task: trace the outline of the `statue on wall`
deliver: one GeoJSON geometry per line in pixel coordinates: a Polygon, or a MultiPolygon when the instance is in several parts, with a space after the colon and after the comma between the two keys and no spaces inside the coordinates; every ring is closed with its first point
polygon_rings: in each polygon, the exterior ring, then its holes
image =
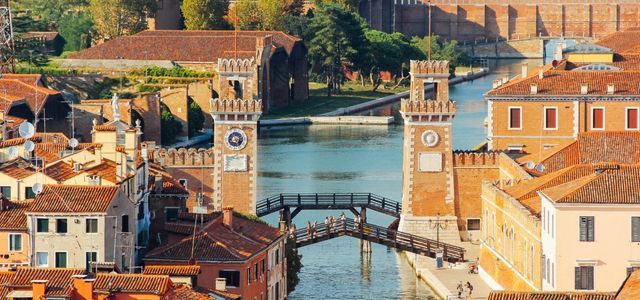
{"type": "Polygon", "coordinates": [[[113,112],[113,120],[116,121],[120,120],[119,103],[119,99],[116,93],[114,93],[112,98],[111,100],[111,104],[113,112]]]}

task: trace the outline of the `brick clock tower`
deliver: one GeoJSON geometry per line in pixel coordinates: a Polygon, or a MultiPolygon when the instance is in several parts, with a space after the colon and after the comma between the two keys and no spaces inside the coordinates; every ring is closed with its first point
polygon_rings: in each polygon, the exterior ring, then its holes
{"type": "Polygon", "coordinates": [[[219,211],[225,206],[233,206],[235,211],[251,214],[255,214],[256,190],[258,121],[262,113],[262,101],[258,99],[257,66],[253,60],[241,59],[221,59],[218,63],[217,72],[218,78],[217,82],[220,96],[230,98],[216,99],[211,100],[211,113],[214,123],[213,149],[215,158],[213,179],[214,183],[213,201],[215,210],[219,211]]]}
{"type": "Polygon", "coordinates": [[[445,61],[411,61],[410,67],[411,77],[410,99],[402,99],[400,111],[404,120],[402,211],[400,230],[436,239],[437,230],[442,242],[459,242],[459,238],[454,207],[453,162],[451,127],[456,110],[455,102],[449,99],[449,63],[445,61]],[[425,85],[434,84],[433,96],[428,100],[425,85]]]}

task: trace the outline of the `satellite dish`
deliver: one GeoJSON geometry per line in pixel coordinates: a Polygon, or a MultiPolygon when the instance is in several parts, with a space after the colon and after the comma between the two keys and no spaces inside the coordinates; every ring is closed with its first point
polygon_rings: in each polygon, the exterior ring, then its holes
{"type": "Polygon", "coordinates": [[[11,158],[14,158],[18,156],[18,148],[15,146],[13,146],[9,148],[8,153],[11,158]]]}
{"type": "Polygon", "coordinates": [[[73,138],[69,140],[69,146],[73,148],[77,147],[79,143],[77,139],[73,138]]]}
{"type": "Polygon", "coordinates": [[[529,169],[534,169],[535,167],[535,163],[532,161],[530,161],[526,163],[526,167],[529,169]]]}
{"type": "Polygon", "coordinates": [[[34,136],[35,130],[34,125],[29,122],[23,122],[19,127],[19,133],[20,137],[27,139],[28,139],[34,136]]]}
{"type": "Polygon", "coordinates": [[[30,152],[34,150],[35,148],[35,143],[31,141],[26,141],[24,145],[24,147],[25,151],[30,152]]]}
{"type": "Polygon", "coordinates": [[[32,187],[32,191],[36,194],[38,194],[42,193],[43,189],[43,185],[40,183],[34,183],[32,187]]]}
{"type": "Polygon", "coordinates": [[[539,164],[535,167],[536,171],[537,171],[541,173],[545,171],[546,168],[545,167],[543,164],[539,164]]]}

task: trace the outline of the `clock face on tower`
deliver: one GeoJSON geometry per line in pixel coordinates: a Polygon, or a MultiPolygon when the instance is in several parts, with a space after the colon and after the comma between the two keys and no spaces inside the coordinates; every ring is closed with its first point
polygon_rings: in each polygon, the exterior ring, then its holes
{"type": "Polygon", "coordinates": [[[228,131],[225,135],[225,143],[228,148],[232,150],[238,151],[244,149],[247,144],[247,138],[248,140],[246,133],[242,130],[238,128],[233,128],[228,131]]]}

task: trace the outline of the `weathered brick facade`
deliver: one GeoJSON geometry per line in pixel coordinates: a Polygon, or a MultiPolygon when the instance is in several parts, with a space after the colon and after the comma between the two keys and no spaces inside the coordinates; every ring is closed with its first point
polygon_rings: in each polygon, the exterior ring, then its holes
{"type": "MultiPolygon", "coordinates": [[[[611,32],[640,26],[640,12],[637,8],[637,3],[633,1],[618,0],[596,1],[582,1],[560,0],[556,1],[538,0],[514,0],[506,2],[499,0],[432,0],[432,32],[446,39],[457,40],[510,39],[515,39],[539,36],[579,36],[598,37],[611,32]]],[[[360,3],[359,12],[375,29],[401,32],[408,36],[426,36],[428,29],[428,7],[425,1],[397,0],[367,0],[360,3]]]]}

